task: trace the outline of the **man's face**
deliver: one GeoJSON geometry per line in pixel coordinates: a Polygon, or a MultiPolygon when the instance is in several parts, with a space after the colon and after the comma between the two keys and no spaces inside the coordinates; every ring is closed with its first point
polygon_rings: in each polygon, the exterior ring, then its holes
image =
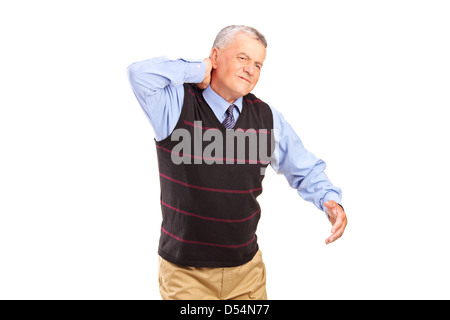
{"type": "Polygon", "coordinates": [[[244,96],[251,92],[258,82],[261,70],[266,54],[266,50],[263,44],[259,41],[243,33],[239,33],[229,45],[222,49],[214,48],[211,53],[211,59],[213,70],[211,84],[212,89],[226,100],[231,103],[240,97],[244,96]]]}

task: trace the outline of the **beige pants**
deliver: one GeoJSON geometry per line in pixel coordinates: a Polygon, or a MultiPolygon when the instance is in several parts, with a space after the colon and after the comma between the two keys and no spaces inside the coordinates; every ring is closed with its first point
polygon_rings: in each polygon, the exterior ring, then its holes
{"type": "Polygon", "coordinates": [[[266,274],[261,252],[259,250],[254,258],[249,262],[241,266],[228,268],[201,268],[180,266],[169,262],[159,257],[159,286],[161,295],[164,300],[267,300],[266,287],[266,274]]]}

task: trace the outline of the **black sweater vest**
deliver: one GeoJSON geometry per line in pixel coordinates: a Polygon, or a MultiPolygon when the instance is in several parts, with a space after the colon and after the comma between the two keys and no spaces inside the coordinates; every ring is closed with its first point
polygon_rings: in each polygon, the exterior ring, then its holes
{"type": "Polygon", "coordinates": [[[264,170],[270,162],[273,151],[273,117],[269,106],[251,94],[245,95],[241,113],[233,129],[227,130],[217,118],[202,96],[202,91],[194,84],[184,84],[185,96],[182,111],[176,127],[169,137],[156,143],[161,189],[162,226],[158,253],[162,258],[179,265],[198,267],[232,267],[241,265],[251,260],[258,250],[256,231],[261,212],[256,198],[261,194],[264,170]]]}

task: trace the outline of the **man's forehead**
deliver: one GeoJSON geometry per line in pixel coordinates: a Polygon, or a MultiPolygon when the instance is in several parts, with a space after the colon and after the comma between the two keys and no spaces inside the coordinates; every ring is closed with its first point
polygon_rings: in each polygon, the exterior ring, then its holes
{"type": "MultiPolygon", "coordinates": [[[[244,54],[253,59],[264,60],[265,58],[266,50],[264,46],[260,41],[249,36],[244,33],[238,33],[235,37],[231,43],[224,49],[232,52],[235,54],[244,54]]],[[[264,61],[259,61],[262,62],[264,61]]]]}

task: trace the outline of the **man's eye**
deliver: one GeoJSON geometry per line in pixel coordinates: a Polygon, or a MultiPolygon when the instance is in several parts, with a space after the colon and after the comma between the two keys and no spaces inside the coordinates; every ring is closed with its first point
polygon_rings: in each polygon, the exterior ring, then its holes
{"type": "Polygon", "coordinates": [[[245,57],[239,57],[240,60],[243,61],[245,60],[245,57]]]}

